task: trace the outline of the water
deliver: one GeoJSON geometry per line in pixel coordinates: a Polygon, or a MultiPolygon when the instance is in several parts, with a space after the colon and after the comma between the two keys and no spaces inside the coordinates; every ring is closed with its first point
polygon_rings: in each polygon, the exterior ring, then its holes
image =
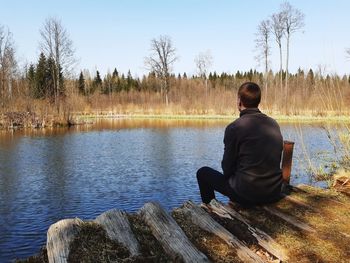
{"type": "MultiPolygon", "coordinates": [[[[153,200],[160,202],[168,211],[189,199],[199,203],[199,193],[195,176],[197,169],[204,165],[219,169],[223,151],[223,133],[228,121],[217,122],[209,121],[167,121],[115,120],[113,121],[102,121],[95,125],[76,127],[72,129],[41,130],[6,132],[0,132],[0,262],[6,262],[18,258],[24,258],[37,252],[46,243],[46,232],[50,224],[64,218],[78,217],[84,219],[93,219],[102,212],[112,208],[122,209],[130,212],[137,211],[145,202],[153,200]]],[[[316,125],[281,125],[282,131],[285,139],[296,141],[293,163],[292,184],[304,183],[326,187],[326,182],[315,182],[307,173],[305,167],[305,155],[299,142],[302,134],[305,147],[313,163],[320,165],[326,161],[320,155],[332,157],[333,149],[323,129],[316,125]]],[[[225,200],[222,196],[218,198],[225,200]]]]}

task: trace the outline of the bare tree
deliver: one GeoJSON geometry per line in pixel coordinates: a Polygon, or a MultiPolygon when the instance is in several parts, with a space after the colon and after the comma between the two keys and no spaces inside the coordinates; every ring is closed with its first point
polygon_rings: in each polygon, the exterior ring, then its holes
{"type": "Polygon", "coordinates": [[[196,65],[199,76],[205,80],[206,98],[208,95],[208,78],[207,73],[208,75],[208,69],[212,66],[213,58],[209,49],[205,52],[201,52],[195,57],[194,61],[196,65]]]}
{"type": "Polygon", "coordinates": [[[54,77],[54,85],[55,103],[57,103],[63,85],[61,76],[62,72],[65,76],[69,75],[72,68],[76,61],[74,55],[75,49],[74,51],[72,40],[70,39],[66,29],[62,25],[60,20],[56,18],[48,18],[44,23],[40,31],[41,38],[40,46],[41,50],[47,58],[53,59],[55,63],[54,67],[51,70],[54,77]]]}
{"type": "Polygon", "coordinates": [[[10,29],[3,27],[5,26],[0,25],[0,94],[1,104],[3,108],[5,99],[10,99],[12,96],[12,82],[17,68],[17,64],[15,56],[14,42],[12,37],[12,33],[8,30],[10,29]]]}
{"type": "Polygon", "coordinates": [[[201,52],[196,56],[194,60],[198,71],[199,76],[205,78],[207,77],[208,70],[211,66],[213,61],[213,58],[209,49],[205,52],[201,52]]]}
{"type": "Polygon", "coordinates": [[[295,8],[288,2],[284,2],[281,6],[281,12],[283,13],[285,26],[285,30],[284,32],[286,36],[287,53],[286,56],[286,74],[285,83],[286,95],[286,99],[287,101],[288,91],[288,72],[289,56],[290,38],[292,34],[304,27],[304,15],[300,10],[295,8]]]}
{"type": "Polygon", "coordinates": [[[151,45],[150,49],[151,53],[148,57],[145,58],[145,64],[148,69],[156,74],[162,81],[161,92],[165,97],[165,102],[167,106],[169,101],[168,96],[170,85],[170,75],[172,71],[172,66],[178,58],[176,55],[176,50],[173,45],[171,38],[168,36],[162,35],[155,39],[151,39],[151,45]]]}
{"type": "Polygon", "coordinates": [[[350,58],[350,48],[346,48],[345,50],[346,56],[349,60],[350,58]]]}
{"type": "Polygon", "coordinates": [[[263,60],[264,61],[265,71],[265,100],[267,97],[267,93],[268,83],[267,79],[268,75],[269,57],[270,53],[270,44],[271,28],[271,24],[270,20],[263,20],[258,26],[258,30],[257,32],[255,41],[256,45],[256,49],[257,49],[259,53],[256,57],[257,61],[259,62],[263,60]]]}
{"type": "Polygon", "coordinates": [[[274,14],[271,17],[271,27],[275,40],[278,45],[279,49],[280,61],[280,72],[279,70],[280,78],[280,84],[281,94],[283,90],[282,65],[282,40],[285,30],[285,17],[283,13],[281,12],[279,12],[274,14]]]}

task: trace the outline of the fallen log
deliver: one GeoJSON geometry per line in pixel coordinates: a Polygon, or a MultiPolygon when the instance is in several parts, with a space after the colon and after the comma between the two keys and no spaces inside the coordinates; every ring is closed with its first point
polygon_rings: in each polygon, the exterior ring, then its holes
{"type": "Polygon", "coordinates": [[[61,220],[56,223],[51,225],[47,233],[47,244],[46,244],[49,263],[66,263],[68,258],[69,252],[69,247],[74,238],[80,231],[80,225],[84,222],[78,218],[74,219],[67,219],[61,220]]]}
{"type": "Polygon", "coordinates": [[[95,222],[101,225],[105,230],[107,234],[110,239],[118,242],[125,246],[129,251],[132,256],[140,255],[140,246],[133,233],[130,226],[126,213],[122,211],[116,209],[112,209],[98,216],[95,220],[95,222]]]}
{"type": "Polygon", "coordinates": [[[316,212],[314,207],[311,206],[302,200],[299,199],[295,197],[290,195],[282,194],[283,198],[287,201],[293,204],[295,204],[311,211],[316,212]]]}
{"type": "Polygon", "coordinates": [[[223,205],[223,204],[219,202],[219,203],[229,214],[230,215],[236,220],[237,220],[246,225],[249,232],[256,240],[258,244],[268,252],[277,258],[282,261],[286,261],[288,260],[288,256],[286,254],[285,249],[281,246],[269,235],[262,230],[257,227],[253,226],[249,219],[245,218],[238,212],[228,205],[223,205]]]}
{"type": "Polygon", "coordinates": [[[347,175],[340,175],[334,176],[334,180],[333,185],[332,185],[335,190],[344,194],[350,197],[350,176],[349,174],[347,175]]]}
{"type": "Polygon", "coordinates": [[[160,242],[164,249],[174,261],[180,260],[186,263],[195,262],[209,262],[208,258],[193,245],[189,240],[183,231],[169,214],[165,212],[159,204],[152,202],[145,204],[138,212],[146,223],[151,229],[154,236],[160,242]]]}
{"type": "Polygon", "coordinates": [[[232,234],[213,219],[209,214],[199,207],[190,201],[187,201],[181,208],[177,209],[182,212],[185,216],[189,216],[191,219],[191,221],[202,229],[219,237],[230,246],[234,248],[239,259],[245,262],[265,262],[261,258],[252,251],[243,243],[232,234]]]}
{"type": "Polygon", "coordinates": [[[280,218],[297,228],[301,229],[301,230],[314,233],[316,230],[307,224],[301,221],[296,218],[278,210],[272,207],[268,206],[264,205],[266,206],[262,206],[263,209],[271,214],[272,214],[280,218]]]}

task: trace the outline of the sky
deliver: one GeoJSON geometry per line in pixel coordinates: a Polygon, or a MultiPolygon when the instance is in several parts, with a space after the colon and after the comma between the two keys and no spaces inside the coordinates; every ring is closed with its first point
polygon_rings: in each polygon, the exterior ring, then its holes
{"type": "MultiPolygon", "coordinates": [[[[161,35],[170,35],[179,59],[174,65],[174,74],[186,72],[190,75],[196,73],[194,58],[201,52],[210,51],[213,61],[210,71],[234,73],[238,70],[258,69],[263,72],[263,68],[254,58],[256,54],[254,41],[258,24],[279,10],[282,1],[272,0],[133,0],[22,0],[0,0],[0,24],[8,27],[13,34],[18,58],[20,65],[37,62],[39,54],[40,29],[48,17],[59,18],[73,42],[77,59],[76,72],[86,68],[91,72],[98,70],[103,74],[116,68],[120,72],[126,73],[129,69],[134,76],[141,76],[147,72],[144,62],[145,57],[150,54],[150,40],[161,35]]],[[[344,51],[350,46],[350,35],[348,31],[350,24],[350,1],[344,0],[290,0],[289,3],[305,14],[305,27],[291,37],[289,69],[295,73],[299,67],[305,70],[311,68],[329,74],[350,74],[350,60],[344,51]]],[[[278,47],[272,38],[271,42],[272,50],[270,66],[272,70],[277,71],[279,67],[278,47]]]]}

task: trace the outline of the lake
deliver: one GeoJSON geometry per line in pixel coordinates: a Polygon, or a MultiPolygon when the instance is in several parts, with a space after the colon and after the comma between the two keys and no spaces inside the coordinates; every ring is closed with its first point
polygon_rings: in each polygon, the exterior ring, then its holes
{"type": "MultiPolygon", "coordinates": [[[[85,219],[93,219],[102,212],[112,208],[122,209],[130,212],[138,210],[146,202],[152,200],[159,201],[168,211],[189,199],[199,203],[200,199],[195,175],[198,168],[208,165],[219,170],[223,151],[223,136],[225,127],[230,121],[136,120],[119,119],[98,121],[95,125],[78,126],[68,129],[29,130],[9,132],[0,131],[0,262],[5,262],[35,254],[46,241],[46,232],[49,226],[60,219],[78,217],[85,219]]],[[[293,165],[291,183],[296,184],[303,183],[325,187],[327,182],[316,182],[308,172],[308,155],[315,166],[327,166],[335,159],[334,148],[321,124],[310,125],[306,124],[280,124],[284,139],[295,141],[293,165]]],[[[220,195],[219,199],[227,200],[220,195]]]]}

